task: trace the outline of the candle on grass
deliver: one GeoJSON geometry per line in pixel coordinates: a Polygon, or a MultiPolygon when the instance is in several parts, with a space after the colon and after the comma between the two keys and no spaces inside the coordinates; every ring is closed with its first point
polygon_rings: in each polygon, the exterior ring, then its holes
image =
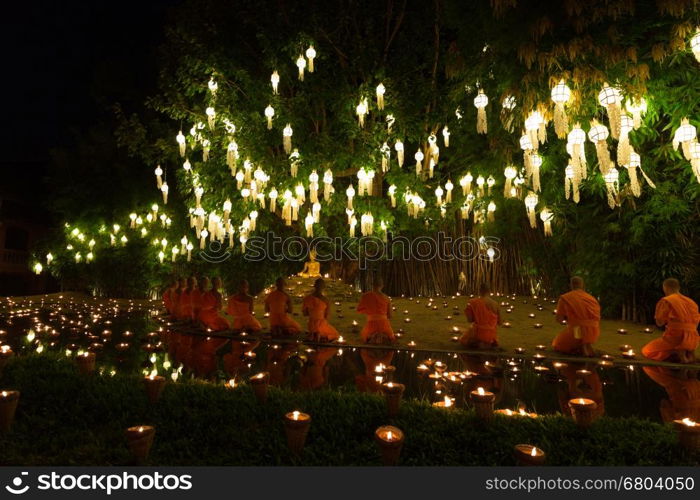
{"type": "Polygon", "coordinates": [[[629,350],[624,351],[621,353],[623,358],[628,359],[634,359],[636,354],[634,350],[633,349],[629,349],[629,350]]]}
{"type": "Polygon", "coordinates": [[[293,454],[298,455],[302,452],[310,426],[311,420],[310,415],[296,410],[285,414],[284,420],[285,432],[289,448],[293,454]]]}
{"type": "Polygon", "coordinates": [[[9,432],[13,422],[20,395],[20,392],[15,390],[2,390],[0,393],[0,432],[5,433],[9,432]]]}
{"type": "Polygon", "coordinates": [[[443,399],[443,400],[435,402],[432,405],[437,408],[449,409],[450,408],[454,407],[454,405],[455,399],[449,396],[445,395],[443,399]]]}
{"type": "Polygon", "coordinates": [[[149,402],[154,405],[159,399],[163,392],[166,382],[165,377],[157,375],[156,373],[144,377],[144,384],[149,402]]]}
{"type": "Polygon", "coordinates": [[[524,466],[538,466],[544,464],[546,455],[544,451],[532,445],[526,444],[519,444],[514,447],[514,455],[517,465],[524,466]]]}
{"type": "Polygon", "coordinates": [[[125,432],[129,449],[136,462],[140,464],[145,462],[150,452],[153,442],[155,434],[155,427],[146,425],[141,425],[128,428],[125,432]]]}
{"type": "Polygon", "coordinates": [[[13,351],[9,345],[2,345],[0,348],[0,373],[4,367],[9,359],[14,355],[13,351]]]}
{"type": "Polygon", "coordinates": [[[79,355],[75,358],[78,369],[80,373],[85,374],[92,374],[95,370],[95,365],[96,357],[95,353],[91,352],[86,352],[79,355]]]}
{"type": "Polygon", "coordinates": [[[404,385],[399,383],[390,382],[382,384],[382,390],[384,394],[387,407],[387,413],[390,418],[398,416],[400,408],[401,399],[405,389],[404,385]]]}
{"type": "Polygon", "coordinates": [[[673,421],[673,425],[678,435],[680,443],[684,448],[690,451],[696,451],[700,450],[700,424],[687,417],[685,418],[673,421]]]}
{"type": "Polygon", "coordinates": [[[493,417],[495,396],[494,393],[485,390],[481,387],[479,387],[470,393],[470,399],[474,406],[477,417],[483,420],[488,420],[493,417]]]}
{"type": "Polygon", "coordinates": [[[262,372],[248,379],[253,389],[255,396],[259,403],[263,404],[266,402],[269,382],[269,372],[262,372]]]}
{"type": "Polygon", "coordinates": [[[582,428],[587,428],[592,424],[596,417],[595,412],[597,408],[597,403],[591,399],[583,398],[577,398],[569,400],[568,404],[573,417],[578,426],[582,428]]]}
{"type": "Polygon", "coordinates": [[[399,459],[404,440],[404,433],[399,428],[392,426],[380,426],[375,432],[375,439],[380,449],[383,464],[389,466],[394,466],[398,464],[399,459]]]}

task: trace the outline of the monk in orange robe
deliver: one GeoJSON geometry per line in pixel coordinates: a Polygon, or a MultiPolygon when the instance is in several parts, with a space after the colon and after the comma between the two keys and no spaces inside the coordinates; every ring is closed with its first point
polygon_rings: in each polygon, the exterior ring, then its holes
{"type": "Polygon", "coordinates": [[[254,298],[249,295],[249,284],[247,280],[242,280],[239,285],[239,292],[229,298],[226,312],[234,318],[232,329],[237,332],[258,332],[262,330],[262,327],[258,320],[253,316],[254,304],[254,298]]]}
{"type": "Polygon", "coordinates": [[[201,306],[201,292],[198,287],[198,283],[196,277],[190,277],[188,281],[188,287],[180,294],[180,319],[193,321],[193,320],[197,319],[197,315],[201,306]]]}
{"type": "Polygon", "coordinates": [[[555,351],[567,354],[582,354],[588,357],[596,356],[593,346],[600,334],[600,306],[597,300],[584,290],[584,282],[581,277],[573,276],[570,281],[571,291],[561,295],[557,305],[556,318],[560,323],[566,320],[566,327],[553,339],[552,346],[555,351]]]}
{"type": "Polygon", "coordinates": [[[165,309],[169,315],[173,315],[175,307],[175,302],[177,298],[179,287],[179,280],[174,280],[169,286],[162,294],[163,305],[165,309]]]}
{"type": "Polygon", "coordinates": [[[698,306],[692,299],[681,294],[679,281],[670,277],[663,282],[663,289],[665,296],[657,304],[655,314],[656,323],[660,327],[665,327],[663,337],[652,341],[643,347],[642,352],[646,358],[658,361],[663,361],[671,358],[676,359],[681,363],[696,363],[695,350],[697,349],[699,340],[697,328],[700,317],[698,306]]]}
{"type": "Polygon", "coordinates": [[[309,318],[308,324],[309,340],[317,342],[331,342],[335,340],[339,337],[339,333],[327,320],[329,312],[329,301],[323,293],[326,284],[322,278],[318,278],[314,284],[314,291],[309,295],[304,298],[302,309],[303,314],[309,318]]]}
{"type": "Polygon", "coordinates": [[[663,422],[667,422],[689,418],[694,421],[700,421],[700,381],[695,377],[695,372],[660,366],[644,366],[643,369],[647,376],[666,390],[668,398],[660,401],[660,411],[663,422]]]}
{"type": "Polygon", "coordinates": [[[357,308],[357,312],[366,315],[367,321],[360,334],[362,341],[366,343],[381,344],[391,343],[396,339],[391,325],[389,321],[392,310],[390,298],[382,293],[383,283],[380,279],[376,279],[372,290],[363,294],[357,308]]]}
{"type": "Polygon", "coordinates": [[[479,290],[479,297],[474,298],[469,300],[464,312],[468,320],[472,323],[470,329],[465,332],[459,339],[460,343],[465,347],[469,348],[486,349],[498,346],[497,333],[497,326],[501,324],[500,312],[498,303],[490,297],[490,286],[486,283],[481,283],[479,290]]]}
{"type": "Polygon", "coordinates": [[[269,293],[265,300],[265,311],[269,313],[270,330],[273,335],[292,335],[301,333],[301,326],[288,315],[292,313],[292,302],[291,297],[284,291],[286,284],[284,278],[278,278],[275,283],[276,289],[269,293]]]}
{"type": "Polygon", "coordinates": [[[182,319],[181,304],[182,300],[182,296],[187,287],[187,278],[180,278],[179,283],[177,290],[171,294],[173,305],[173,310],[172,314],[175,319],[180,320],[182,319]]]}
{"type": "MultiPolygon", "coordinates": [[[[229,329],[229,324],[227,320],[219,314],[222,308],[222,297],[219,290],[222,284],[221,279],[217,277],[213,280],[211,289],[204,292],[201,299],[201,308],[199,312],[199,321],[210,330],[215,331],[220,331],[229,329]]],[[[203,289],[208,289],[209,279],[205,277],[204,282],[203,289]]]]}

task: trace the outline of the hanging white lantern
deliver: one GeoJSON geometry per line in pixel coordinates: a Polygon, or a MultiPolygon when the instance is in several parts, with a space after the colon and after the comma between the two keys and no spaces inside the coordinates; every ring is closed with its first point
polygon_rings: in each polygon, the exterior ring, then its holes
{"type": "Polygon", "coordinates": [[[304,72],[307,65],[307,64],[306,60],[303,55],[299,55],[299,56],[296,61],[296,65],[298,69],[298,77],[299,81],[304,81],[304,72]]]}
{"type": "Polygon", "coordinates": [[[492,193],[492,189],[495,184],[495,179],[493,176],[489,176],[486,181],[486,182],[488,189],[488,194],[490,197],[492,193]]]}
{"type": "Polygon", "coordinates": [[[497,208],[497,207],[494,201],[492,201],[488,204],[487,209],[487,220],[490,222],[494,222],[495,218],[495,212],[497,208]]]}
{"type": "Polygon", "coordinates": [[[473,179],[472,173],[468,172],[467,174],[460,179],[460,184],[462,188],[463,194],[463,196],[467,196],[471,191],[471,187],[473,179]]]}
{"type": "Polygon", "coordinates": [[[452,201],[452,192],[454,188],[454,186],[452,182],[448,179],[447,183],[445,184],[446,196],[446,203],[451,203],[452,201]]]}
{"type": "Polygon", "coordinates": [[[389,163],[390,159],[391,149],[387,143],[388,142],[384,142],[380,149],[381,156],[381,160],[382,172],[387,172],[389,168],[389,163]]]}
{"type": "Polygon", "coordinates": [[[620,117],[621,111],[622,95],[619,89],[614,87],[610,87],[607,83],[604,83],[603,87],[598,96],[599,103],[607,109],[607,111],[610,123],[610,134],[614,140],[619,137],[620,127],[620,117]]]}
{"type": "Polygon", "coordinates": [[[309,180],[310,184],[309,183],[310,198],[312,204],[318,202],[318,190],[319,186],[318,181],[319,181],[319,177],[315,169],[309,176],[309,180]]]}
{"type": "Polygon", "coordinates": [[[567,137],[567,151],[571,157],[572,165],[577,176],[580,179],[587,177],[586,159],[585,152],[585,147],[586,133],[581,128],[579,123],[576,123],[567,137]]]}
{"type": "Polygon", "coordinates": [[[356,229],[355,229],[357,224],[357,220],[355,216],[351,216],[349,224],[350,228],[350,236],[354,238],[356,229]]]}
{"type": "Polygon", "coordinates": [[[526,196],[524,201],[529,220],[530,225],[533,229],[537,227],[536,220],[536,214],[535,209],[537,204],[539,200],[537,194],[531,192],[526,196]]]}
{"type": "Polygon", "coordinates": [[[204,192],[204,190],[202,186],[197,186],[194,191],[195,196],[196,200],[196,206],[199,207],[201,206],[201,198],[204,192]]]}
{"type": "Polygon", "coordinates": [[[363,129],[364,125],[365,116],[368,112],[368,104],[366,99],[362,99],[359,103],[356,108],[356,112],[358,119],[359,126],[363,129]]]}
{"type": "Polygon", "coordinates": [[[159,164],[154,171],[157,179],[157,188],[160,189],[162,185],[162,179],[163,171],[159,164]]]}
{"type": "Polygon", "coordinates": [[[530,153],[534,150],[534,146],[531,138],[528,133],[524,133],[519,140],[519,145],[523,152],[523,161],[525,168],[526,176],[531,176],[530,153]]]}
{"type": "Polygon", "coordinates": [[[180,157],[184,157],[185,156],[186,148],[186,139],[182,132],[182,130],[180,130],[176,137],[176,140],[179,146],[180,157]]]}
{"type": "Polygon", "coordinates": [[[311,212],[310,210],[305,218],[305,228],[307,235],[307,237],[313,237],[313,230],[314,218],[311,212]]]}
{"type": "Polygon", "coordinates": [[[308,68],[310,73],[314,73],[314,60],[317,54],[315,49],[314,49],[313,45],[310,45],[307,49],[305,53],[306,56],[308,60],[308,68]]]}
{"type": "Polygon", "coordinates": [[[514,113],[512,112],[515,107],[517,103],[516,98],[512,95],[508,95],[502,100],[501,105],[502,109],[500,114],[501,120],[505,130],[509,132],[513,132],[514,128],[514,113]]]}
{"type": "Polygon", "coordinates": [[[604,174],[604,178],[606,185],[607,195],[608,199],[608,203],[611,209],[614,209],[617,204],[616,197],[619,191],[619,173],[617,169],[611,163],[607,173],[604,174]]]}
{"type": "Polygon", "coordinates": [[[216,94],[218,89],[218,85],[213,76],[210,79],[208,83],[208,87],[214,98],[216,94]]]}
{"type": "Polygon", "coordinates": [[[215,125],[215,123],[216,113],[214,108],[210,106],[206,108],[206,113],[208,121],[208,124],[211,129],[214,129],[215,125]]]}
{"type": "Polygon", "coordinates": [[[249,215],[250,225],[250,231],[255,231],[256,229],[258,215],[259,215],[257,211],[251,211],[249,215]]]}
{"type": "Polygon", "coordinates": [[[239,156],[238,153],[238,146],[235,140],[231,140],[227,146],[227,150],[226,161],[231,171],[232,175],[235,175],[236,162],[239,156]]]}
{"type": "Polygon", "coordinates": [[[374,219],[371,213],[366,213],[361,216],[361,234],[364,236],[371,236],[373,233],[374,219]]]}
{"type": "Polygon", "coordinates": [[[441,186],[438,186],[435,190],[436,202],[436,206],[438,206],[438,207],[442,205],[442,197],[444,193],[444,192],[441,186]]]}
{"type": "MultiPolygon", "coordinates": [[[[689,149],[691,158],[690,159],[691,166],[693,171],[696,176],[698,182],[700,183],[700,144],[696,141],[690,142],[689,149]]],[[[648,183],[650,181],[647,179],[648,183]]]]}
{"type": "Polygon", "coordinates": [[[333,185],[332,187],[333,179],[333,174],[331,170],[327,169],[324,174],[323,180],[324,186],[324,199],[328,202],[330,201],[331,195],[333,192],[333,185]]]}
{"type": "Polygon", "coordinates": [[[236,172],[235,177],[235,178],[237,182],[237,189],[240,190],[243,188],[244,177],[244,173],[240,170],[236,172]]]}
{"type": "Polygon", "coordinates": [[[303,205],[306,200],[305,191],[305,190],[304,186],[300,183],[295,187],[295,193],[296,201],[297,201],[299,205],[303,205]]]}
{"type": "Polygon", "coordinates": [[[617,165],[622,166],[628,164],[631,150],[629,139],[629,134],[634,128],[634,121],[632,117],[626,113],[621,115],[620,120],[620,130],[618,147],[617,152],[617,165]]]}
{"type": "Polygon", "coordinates": [[[280,80],[279,73],[275,70],[274,70],[270,78],[271,83],[273,91],[273,94],[277,95],[278,93],[278,87],[280,80]]]}
{"type": "Polygon", "coordinates": [[[162,186],[161,187],[161,191],[164,205],[165,203],[167,205],[169,188],[167,182],[163,182],[162,186]]]}
{"type": "Polygon", "coordinates": [[[690,124],[688,118],[683,118],[679,127],[674,133],[673,144],[674,149],[677,150],[680,143],[681,144],[684,157],[689,161],[691,160],[690,148],[689,147],[690,143],[695,141],[697,137],[697,132],[696,127],[690,124]]]}
{"type": "Polygon", "coordinates": [[[404,162],[404,146],[401,140],[397,140],[395,144],[394,148],[397,153],[397,158],[399,166],[400,167],[402,167],[404,162]]]}
{"type": "Polygon", "coordinates": [[[540,213],[540,218],[544,225],[544,233],[545,237],[552,236],[552,229],[551,225],[553,214],[547,207],[543,207],[540,213]]]}
{"type": "Polygon", "coordinates": [[[571,193],[574,202],[577,203],[580,201],[579,186],[579,177],[575,173],[575,167],[570,162],[565,169],[565,195],[566,199],[569,199],[571,193]]]}
{"type": "Polygon", "coordinates": [[[203,139],[202,143],[203,161],[203,162],[207,162],[209,158],[211,143],[208,139],[203,139]]]}
{"type": "Polygon", "coordinates": [[[289,157],[290,163],[290,173],[293,178],[297,177],[298,173],[298,168],[300,161],[300,154],[296,147],[289,157]]]}
{"type": "Polygon", "coordinates": [[[396,207],[396,199],[395,197],[397,186],[392,184],[388,189],[388,193],[390,197],[392,209],[396,207]]]}
{"type": "Polygon", "coordinates": [[[183,168],[187,173],[191,172],[191,168],[192,168],[190,161],[187,158],[183,164],[183,168]]]}
{"type": "Polygon", "coordinates": [[[442,130],[443,140],[444,144],[446,148],[449,147],[449,143],[450,133],[447,125],[445,125],[442,130]]]}
{"type": "Polygon", "coordinates": [[[486,116],[485,109],[488,104],[488,98],[484,93],[483,89],[480,89],[477,96],[474,99],[474,105],[477,109],[477,133],[482,134],[487,134],[487,120],[486,116]]]}
{"type": "Polygon", "coordinates": [[[131,213],[129,217],[130,219],[130,228],[134,229],[135,227],[136,229],[136,224],[137,214],[135,213],[131,213]]]}
{"type": "Polygon", "coordinates": [[[526,133],[529,135],[533,150],[537,150],[540,144],[544,143],[546,140],[546,134],[544,118],[540,112],[536,110],[532,110],[528,115],[524,123],[526,133]]]}
{"type": "Polygon", "coordinates": [[[505,179],[504,192],[504,197],[507,198],[514,197],[513,187],[512,183],[513,179],[517,176],[518,171],[513,165],[505,167],[504,172],[505,179]]]}
{"type": "Polygon", "coordinates": [[[478,192],[479,196],[483,197],[485,194],[484,186],[485,184],[485,178],[481,175],[479,175],[476,180],[476,184],[478,188],[478,192]]]}
{"type": "Polygon", "coordinates": [[[272,129],[272,120],[275,114],[275,112],[274,108],[270,105],[269,105],[265,108],[264,113],[267,119],[267,129],[270,130],[272,129]]]}
{"type": "Polygon", "coordinates": [[[347,202],[347,208],[351,210],[353,210],[353,199],[355,195],[355,191],[352,184],[350,184],[346,190],[347,202]]]}
{"type": "Polygon", "coordinates": [[[387,133],[390,134],[392,130],[392,128],[395,122],[395,118],[393,114],[387,114],[386,118],[387,128],[387,133]]]}
{"type": "Polygon", "coordinates": [[[635,197],[639,197],[641,194],[641,186],[638,179],[637,172],[637,168],[639,168],[641,164],[641,157],[635,152],[633,151],[629,153],[628,163],[624,166],[627,168],[628,174],[630,181],[630,188],[632,192],[635,197]]]}
{"type": "Polygon", "coordinates": [[[557,85],[552,88],[551,93],[551,100],[555,103],[554,120],[555,131],[558,137],[562,138],[566,137],[568,130],[568,118],[566,112],[565,106],[569,101],[571,97],[571,90],[562,79],[557,85]]]}
{"type": "Polygon", "coordinates": [[[647,109],[647,104],[645,98],[632,99],[628,98],[625,102],[625,107],[626,111],[632,115],[635,130],[641,128],[641,121],[642,115],[646,113],[647,109]]]}
{"type": "Polygon", "coordinates": [[[700,29],[696,28],[696,32],[691,39],[690,42],[691,49],[697,61],[700,62],[700,29]]]}
{"type": "Polygon", "coordinates": [[[270,200],[270,211],[274,213],[276,210],[276,201],[278,197],[278,193],[276,189],[273,187],[270,191],[268,195],[268,196],[270,200]]]}
{"type": "Polygon", "coordinates": [[[320,217],[321,205],[319,202],[315,202],[312,206],[312,210],[313,216],[315,223],[319,223],[320,221],[320,217]]]}
{"type": "Polygon", "coordinates": [[[284,150],[286,154],[290,154],[292,147],[292,140],[293,130],[290,124],[288,123],[283,130],[283,142],[284,150]]]}
{"type": "Polygon", "coordinates": [[[591,127],[588,133],[589,140],[595,144],[600,171],[605,175],[611,162],[610,155],[606,141],[609,135],[608,128],[594,120],[591,123],[591,127]]]}
{"type": "Polygon", "coordinates": [[[420,176],[422,169],[422,163],[424,159],[424,154],[419,148],[418,151],[415,153],[414,158],[416,161],[416,175],[420,176]]]}
{"type": "Polygon", "coordinates": [[[377,109],[382,110],[384,109],[384,95],[386,90],[385,86],[381,83],[379,83],[376,88],[377,109]]]}
{"type": "Polygon", "coordinates": [[[363,196],[367,194],[368,188],[368,176],[365,170],[361,168],[357,171],[358,187],[358,195],[363,196]]]}
{"type": "Polygon", "coordinates": [[[208,237],[209,233],[207,229],[203,229],[200,233],[200,250],[204,250],[206,245],[206,238],[208,237]]]}
{"type": "Polygon", "coordinates": [[[191,262],[191,253],[194,247],[193,244],[188,242],[186,249],[187,249],[187,262],[191,262]]]}
{"type": "Polygon", "coordinates": [[[536,153],[531,153],[529,161],[531,168],[531,181],[532,189],[536,192],[540,192],[541,189],[540,184],[540,168],[543,162],[542,157],[536,153]]]}

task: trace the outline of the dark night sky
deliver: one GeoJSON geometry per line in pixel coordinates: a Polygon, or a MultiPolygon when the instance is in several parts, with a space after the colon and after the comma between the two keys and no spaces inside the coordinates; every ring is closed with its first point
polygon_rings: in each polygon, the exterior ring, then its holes
{"type": "Polygon", "coordinates": [[[107,113],[107,107],[115,102],[122,102],[127,110],[134,111],[152,91],[157,70],[155,52],[162,38],[163,26],[168,7],[175,4],[177,0],[121,0],[116,2],[102,0],[30,1],[3,4],[3,19],[0,33],[3,49],[2,108],[2,124],[0,163],[4,164],[2,184],[7,182],[7,163],[22,162],[46,162],[52,147],[70,145],[72,129],[85,130],[107,113]]]}

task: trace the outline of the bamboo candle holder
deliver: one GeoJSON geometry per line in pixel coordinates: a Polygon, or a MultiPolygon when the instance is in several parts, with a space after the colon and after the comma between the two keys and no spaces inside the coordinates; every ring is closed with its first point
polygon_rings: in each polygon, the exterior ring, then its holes
{"type": "Polygon", "coordinates": [[[166,385],[166,381],[165,377],[157,375],[151,375],[144,378],[144,384],[146,391],[147,396],[150,403],[155,404],[160,398],[166,385]]]}
{"type": "Polygon", "coordinates": [[[596,417],[595,412],[597,408],[597,403],[591,399],[583,398],[576,398],[570,400],[568,404],[572,412],[572,416],[579,427],[584,428],[588,428],[592,424],[596,417]]]}
{"type": "Polygon", "coordinates": [[[128,428],[125,432],[129,449],[137,463],[144,463],[148,457],[154,440],[155,432],[155,428],[152,426],[142,425],[144,426],[136,426],[128,428]]]}
{"type": "Polygon", "coordinates": [[[0,392],[0,432],[5,433],[9,432],[13,422],[20,396],[20,392],[15,390],[4,390],[0,392]]]}
{"type": "Polygon", "coordinates": [[[86,352],[79,355],[75,358],[76,362],[79,372],[85,375],[91,374],[95,371],[96,363],[96,357],[95,353],[91,352],[86,352]]]}
{"type": "Polygon", "coordinates": [[[394,466],[398,464],[399,459],[404,440],[404,433],[396,427],[392,426],[381,426],[375,432],[375,439],[380,449],[383,464],[387,466],[394,466]]]}
{"type": "Polygon", "coordinates": [[[540,466],[544,464],[546,456],[544,451],[532,445],[526,444],[519,444],[514,447],[514,455],[517,465],[522,466],[540,466]]]}
{"type": "Polygon", "coordinates": [[[398,416],[400,409],[400,404],[405,388],[403,384],[389,382],[382,385],[382,390],[385,396],[388,416],[392,418],[398,416]]]}
{"type": "Polygon", "coordinates": [[[249,381],[253,389],[255,396],[259,403],[263,404],[267,401],[267,397],[269,382],[269,372],[262,372],[250,378],[249,381]]]}
{"type": "Polygon", "coordinates": [[[297,411],[286,413],[284,423],[285,427],[285,431],[289,448],[293,454],[298,455],[302,452],[311,423],[311,418],[308,414],[297,411]]]}

